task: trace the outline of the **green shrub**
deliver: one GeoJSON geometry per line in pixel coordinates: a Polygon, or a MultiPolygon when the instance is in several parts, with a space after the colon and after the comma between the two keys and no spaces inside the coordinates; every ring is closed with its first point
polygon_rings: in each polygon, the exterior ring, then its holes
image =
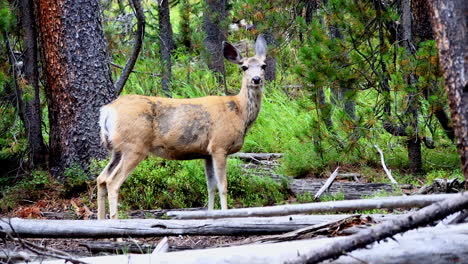
{"type": "Polygon", "coordinates": [[[465,180],[464,179],[463,175],[460,169],[456,170],[435,170],[431,171],[426,174],[426,183],[429,184],[433,183],[435,179],[450,179],[457,178],[461,181],[465,180]]]}
{"type": "MultiPolygon", "coordinates": [[[[182,161],[172,161],[155,157],[151,157],[141,162],[121,187],[120,195],[122,207],[129,209],[181,208],[206,206],[207,201],[207,188],[204,170],[204,164],[202,160],[182,161]]],[[[241,207],[270,205],[284,201],[288,193],[285,184],[279,184],[270,178],[244,175],[241,171],[240,165],[241,161],[229,158],[227,167],[228,181],[228,207],[241,207]]],[[[93,161],[92,166],[92,171],[97,174],[106,165],[106,161],[93,161]]],[[[216,195],[216,206],[218,206],[218,195],[216,195]]]]}
{"type": "Polygon", "coordinates": [[[86,190],[90,184],[89,176],[78,164],[73,164],[72,166],[66,169],[64,173],[65,179],[63,185],[62,191],[61,193],[64,197],[69,198],[82,192],[86,190]]]}

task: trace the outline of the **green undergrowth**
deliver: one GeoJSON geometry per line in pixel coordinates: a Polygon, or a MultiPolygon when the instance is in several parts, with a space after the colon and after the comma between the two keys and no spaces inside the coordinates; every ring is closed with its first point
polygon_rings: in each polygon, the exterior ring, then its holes
{"type": "Polygon", "coordinates": [[[46,171],[33,171],[32,174],[24,178],[20,181],[4,188],[0,192],[0,212],[6,212],[11,210],[26,202],[30,202],[35,201],[42,199],[47,196],[47,193],[54,191],[57,185],[56,181],[50,177],[46,171]]]}
{"type": "MultiPolygon", "coordinates": [[[[139,164],[122,186],[120,193],[122,207],[128,209],[182,208],[197,207],[204,207],[207,203],[207,187],[205,178],[203,161],[199,160],[185,161],[170,161],[155,157],[150,157],[139,164]]],[[[234,159],[229,159],[227,168],[228,178],[228,207],[246,207],[270,205],[285,202],[288,193],[285,185],[279,184],[272,179],[267,177],[250,176],[242,174],[240,166],[241,161],[234,159]]],[[[97,162],[96,169],[100,169],[105,165],[105,161],[97,162]]],[[[218,203],[218,197],[216,194],[216,203],[218,203]]]]}

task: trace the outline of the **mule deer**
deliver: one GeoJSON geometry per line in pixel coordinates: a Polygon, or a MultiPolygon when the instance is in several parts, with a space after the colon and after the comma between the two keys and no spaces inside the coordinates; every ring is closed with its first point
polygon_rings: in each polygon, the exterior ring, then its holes
{"type": "Polygon", "coordinates": [[[231,62],[240,65],[243,71],[242,87],[238,95],[232,96],[211,96],[189,99],[175,99],[134,95],[121,96],[109,104],[102,107],[100,116],[101,138],[104,145],[111,151],[111,160],[97,179],[98,197],[98,219],[105,219],[105,196],[108,195],[110,214],[110,218],[117,219],[118,193],[122,184],[137,165],[151,153],[163,158],[177,160],[204,159],[208,193],[208,210],[214,210],[214,203],[215,187],[219,192],[221,209],[227,210],[227,198],[226,163],[227,155],[237,152],[241,149],[248,129],[257,118],[261,104],[267,46],[264,38],[260,35],[256,40],[254,57],[244,58],[234,46],[227,42],[223,42],[223,52],[226,59],[231,62]]]}

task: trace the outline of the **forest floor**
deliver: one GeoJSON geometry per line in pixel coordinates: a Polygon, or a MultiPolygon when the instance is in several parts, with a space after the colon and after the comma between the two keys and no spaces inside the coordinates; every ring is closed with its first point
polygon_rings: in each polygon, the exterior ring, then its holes
{"type": "MultiPolygon", "coordinates": [[[[96,212],[86,213],[89,209],[85,206],[81,199],[58,200],[45,198],[28,206],[24,206],[20,207],[15,210],[4,215],[0,214],[0,217],[10,217],[31,218],[57,220],[74,219],[81,219],[85,218],[94,219],[96,212]]],[[[119,250],[116,252],[93,252],[84,245],[87,243],[100,243],[98,242],[110,243],[115,241],[115,239],[68,239],[46,238],[34,239],[28,238],[27,241],[51,248],[63,251],[77,257],[95,256],[119,253],[128,253],[128,249],[119,250]]],[[[176,236],[168,237],[170,247],[169,251],[209,248],[227,246],[245,240],[247,236],[196,236],[180,235],[176,236]]],[[[127,238],[123,239],[126,244],[133,244],[138,247],[142,247],[140,253],[148,253],[149,249],[145,247],[156,246],[162,238],[160,237],[151,237],[149,238],[127,238]]],[[[273,175],[274,168],[279,164],[275,161],[256,163],[246,163],[243,170],[252,172],[254,170],[265,175],[268,174],[273,175]]],[[[134,219],[157,218],[161,218],[167,210],[136,210],[126,213],[128,217],[134,219]]],[[[0,240],[0,248],[21,249],[21,244],[0,240]]]]}
{"type": "MultiPolygon", "coordinates": [[[[15,217],[28,218],[51,219],[59,220],[64,219],[95,219],[95,214],[85,204],[82,200],[78,199],[63,200],[45,199],[28,206],[20,207],[13,211],[0,217],[15,217]]],[[[104,255],[119,253],[146,253],[151,252],[151,248],[157,245],[162,238],[160,237],[125,239],[126,245],[134,245],[132,251],[128,248],[120,249],[116,252],[93,252],[84,244],[104,242],[111,245],[116,239],[57,239],[53,238],[43,239],[26,239],[37,244],[55,249],[61,250],[78,257],[104,255]]],[[[248,236],[195,236],[179,235],[168,238],[171,251],[208,248],[228,246],[244,241],[248,236]]],[[[269,177],[279,180],[281,175],[275,174],[275,168],[280,164],[274,159],[260,161],[251,161],[244,164],[242,170],[248,174],[269,177]]],[[[125,213],[130,219],[161,218],[169,210],[136,210],[125,213]]],[[[0,239],[0,248],[20,249],[21,245],[17,243],[2,241],[0,239]]],[[[352,182],[358,179],[343,179],[337,181],[342,182],[352,182]]],[[[306,180],[323,181],[326,179],[303,179],[306,180]]],[[[363,177],[357,181],[365,182],[365,178],[363,177]]],[[[317,184],[318,189],[322,184],[317,184]]]]}

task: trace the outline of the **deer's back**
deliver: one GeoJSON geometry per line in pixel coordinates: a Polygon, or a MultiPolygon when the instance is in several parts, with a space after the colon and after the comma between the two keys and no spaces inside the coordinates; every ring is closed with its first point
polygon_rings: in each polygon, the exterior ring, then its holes
{"type": "Polygon", "coordinates": [[[123,151],[127,148],[142,151],[151,152],[166,159],[190,159],[203,158],[216,151],[224,151],[229,154],[239,151],[242,146],[245,130],[245,123],[242,118],[242,112],[235,96],[213,96],[189,99],[176,99],[131,95],[126,95],[120,97],[105,107],[111,109],[115,115],[116,129],[119,133],[113,133],[111,140],[114,148],[119,148],[123,151]]]}

